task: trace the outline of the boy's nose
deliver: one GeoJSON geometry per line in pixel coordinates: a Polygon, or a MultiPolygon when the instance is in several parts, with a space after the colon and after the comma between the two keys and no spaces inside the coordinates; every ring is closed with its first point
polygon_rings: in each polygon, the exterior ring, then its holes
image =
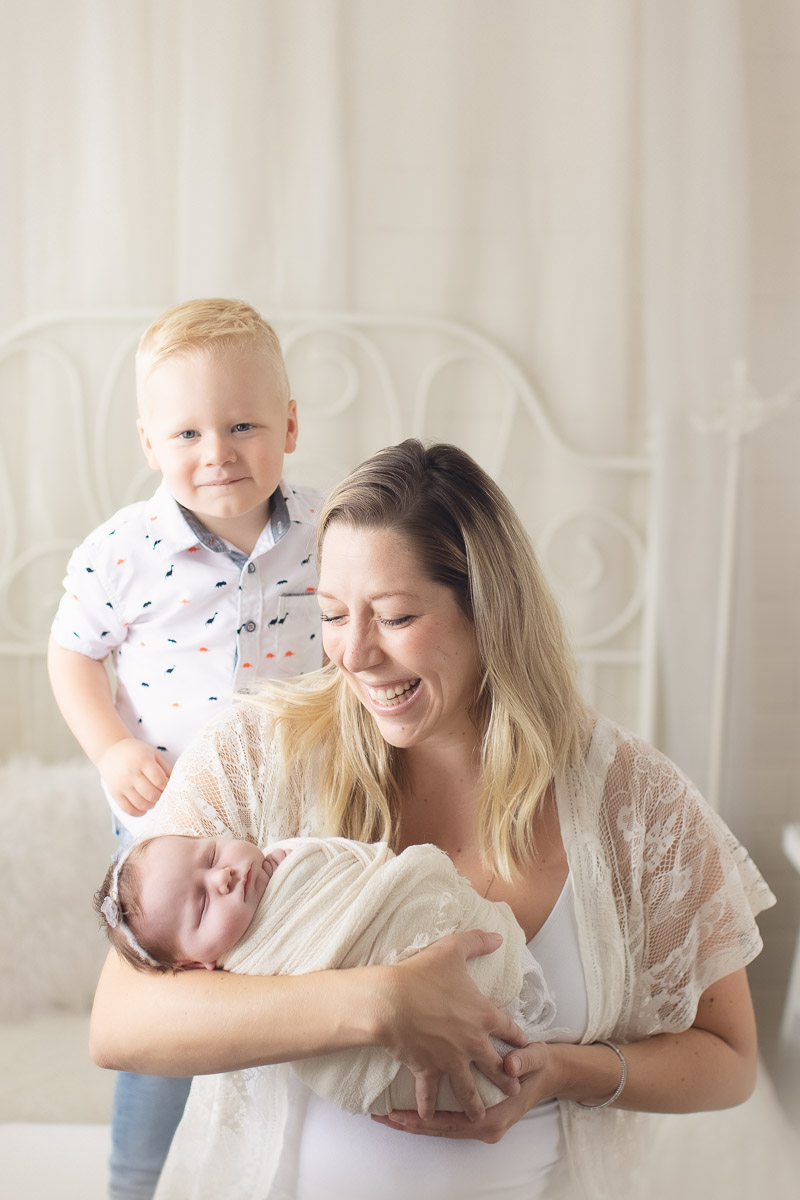
{"type": "Polygon", "coordinates": [[[236,455],[233,443],[225,437],[211,434],[205,438],[205,460],[207,465],[212,466],[223,465],[235,460],[236,455]]]}

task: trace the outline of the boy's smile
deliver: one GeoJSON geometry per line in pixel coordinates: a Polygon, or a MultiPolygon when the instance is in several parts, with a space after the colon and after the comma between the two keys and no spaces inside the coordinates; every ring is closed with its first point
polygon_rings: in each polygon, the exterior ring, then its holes
{"type": "Polygon", "coordinates": [[[286,401],[271,364],[261,355],[191,353],[173,356],[158,364],[140,387],[140,418],[137,424],[145,456],[152,469],[161,471],[172,498],[195,514],[209,530],[250,554],[269,516],[268,501],[281,479],[284,454],[294,451],[298,432],[295,400],[286,401]]]}

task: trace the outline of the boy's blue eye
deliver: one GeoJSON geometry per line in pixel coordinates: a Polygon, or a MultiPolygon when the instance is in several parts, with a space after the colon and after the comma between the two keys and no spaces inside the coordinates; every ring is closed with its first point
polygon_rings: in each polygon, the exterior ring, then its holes
{"type": "Polygon", "coordinates": [[[192,430],[186,430],[178,434],[179,439],[189,440],[194,438],[197,436],[196,431],[192,430]]]}
{"type": "Polygon", "coordinates": [[[253,423],[243,422],[237,424],[233,426],[233,432],[244,432],[248,431],[253,428],[253,423]]]}

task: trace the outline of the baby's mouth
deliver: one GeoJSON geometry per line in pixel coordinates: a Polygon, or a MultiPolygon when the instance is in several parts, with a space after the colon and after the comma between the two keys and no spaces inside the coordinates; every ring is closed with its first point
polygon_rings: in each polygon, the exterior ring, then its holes
{"type": "Polygon", "coordinates": [[[384,707],[395,707],[407,701],[419,685],[421,679],[417,678],[393,685],[387,688],[378,688],[368,687],[370,698],[376,703],[384,707]]]}

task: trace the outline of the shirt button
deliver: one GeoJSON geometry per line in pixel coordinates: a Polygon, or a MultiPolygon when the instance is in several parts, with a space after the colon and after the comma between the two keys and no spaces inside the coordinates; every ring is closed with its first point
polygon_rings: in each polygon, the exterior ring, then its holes
{"type": "Polygon", "coordinates": [[[247,569],[249,573],[254,573],[256,569],[256,566],[254,562],[250,562],[247,569]]]}
{"type": "Polygon", "coordinates": [[[252,621],[248,621],[245,626],[245,629],[249,632],[253,632],[256,628],[256,624],[252,621]]]}

